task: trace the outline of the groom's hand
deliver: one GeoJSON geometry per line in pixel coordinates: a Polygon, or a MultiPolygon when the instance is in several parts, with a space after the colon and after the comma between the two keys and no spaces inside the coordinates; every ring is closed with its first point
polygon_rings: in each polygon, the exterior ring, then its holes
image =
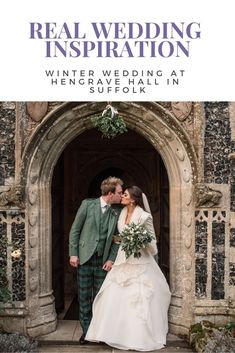
{"type": "Polygon", "coordinates": [[[111,260],[108,260],[108,262],[107,260],[103,266],[103,270],[108,271],[110,271],[112,267],[113,263],[111,260]]]}
{"type": "Polygon", "coordinates": [[[78,257],[76,256],[70,256],[70,265],[74,267],[78,267],[78,266],[80,262],[78,257]]]}

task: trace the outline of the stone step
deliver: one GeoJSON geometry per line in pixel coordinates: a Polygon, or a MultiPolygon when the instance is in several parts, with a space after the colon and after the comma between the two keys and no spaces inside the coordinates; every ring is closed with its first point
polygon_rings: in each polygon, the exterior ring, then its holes
{"type": "MultiPolygon", "coordinates": [[[[39,344],[39,346],[54,346],[52,345],[61,346],[65,345],[68,346],[80,346],[78,342],[78,340],[74,340],[54,339],[50,339],[46,340],[39,337],[37,340],[39,344]]],[[[173,335],[168,335],[167,344],[166,342],[166,347],[186,348],[190,348],[188,342],[173,335]]],[[[81,347],[98,347],[105,346],[105,344],[101,343],[99,344],[90,342],[85,345],[81,347]]]]}
{"type": "MultiPolygon", "coordinates": [[[[49,334],[37,337],[40,349],[40,353],[47,352],[65,352],[63,353],[71,352],[75,352],[79,353],[86,352],[121,352],[120,350],[114,349],[104,344],[90,343],[83,346],[79,345],[79,339],[82,333],[82,330],[79,321],[71,320],[59,320],[56,331],[49,334]]],[[[166,348],[159,350],[162,352],[192,352],[192,351],[187,342],[181,338],[170,333],[167,336],[167,343],[166,348]]]]}
{"type": "MultiPolygon", "coordinates": [[[[135,352],[133,351],[125,351],[113,348],[105,344],[89,343],[85,345],[81,346],[75,341],[69,341],[67,342],[63,340],[49,340],[47,341],[38,339],[39,345],[39,353],[89,353],[93,352],[102,353],[107,353],[130,352],[135,352]]],[[[160,350],[152,351],[153,352],[176,353],[176,352],[181,353],[190,353],[194,351],[189,347],[187,342],[173,335],[170,335],[170,339],[168,338],[166,347],[160,350]]]]}
{"type": "MultiPolygon", "coordinates": [[[[115,349],[106,345],[89,345],[81,346],[76,344],[72,345],[47,345],[43,344],[42,346],[39,346],[39,353],[97,353],[112,353],[133,352],[137,352],[135,351],[130,351],[132,350],[125,351],[117,349],[115,349]]],[[[168,353],[190,353],[194,352],[192,349],[183,347],[166,347],[160,350],[152,351],[151,350],[152,353],[156,352],[157,353],[161,352],[168,353]]]]}

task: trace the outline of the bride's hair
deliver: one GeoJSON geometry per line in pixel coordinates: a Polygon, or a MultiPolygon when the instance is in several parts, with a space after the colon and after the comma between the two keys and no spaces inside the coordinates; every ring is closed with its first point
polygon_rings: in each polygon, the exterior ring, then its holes
{"type": "Polygon", "coordinates": [[[143,192],[142,191],[138,186],[129,186],[127,187],[126,188],[126,189],[129,193],[131,198],[135,201],[135,204],[139,206],[144,209],[145,209],[144,207],[142,195],[143,192]]]}

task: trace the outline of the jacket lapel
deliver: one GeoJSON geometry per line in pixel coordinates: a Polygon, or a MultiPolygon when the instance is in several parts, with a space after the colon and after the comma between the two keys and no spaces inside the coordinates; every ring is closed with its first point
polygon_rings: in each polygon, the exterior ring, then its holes
{"type": "Polygon", "coordinates": [[[118,215],[116,211],[112,208],[112,207],[111,205],[110,212],[110,216],[108,229],[108,233],[107,238],[112,234],[114,226],[116,223],[116,222],[118,215]]]}
{"type": "Polygon", "coordinates": [[[100,222],[101,210],[100,200],[99,198],[95,200],[93,205],[94,209],[94,213],[95,219],[97,229],[98,231],[100,226],[100,222]]]}

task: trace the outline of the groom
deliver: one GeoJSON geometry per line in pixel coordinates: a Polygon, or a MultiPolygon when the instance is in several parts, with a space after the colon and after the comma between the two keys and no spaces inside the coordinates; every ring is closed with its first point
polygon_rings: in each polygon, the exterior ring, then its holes
{"type": "Polygon", "coordinates": [[[114,177],[109,177],[102,182],[101,187],[101,197],[96,199],[85,199],[82,203],[78,211],[70,232],[69,247],[70,265],[78,268],[79,295],[80,307],[80,322],[83,330],[83,334],[79,340],[80,344],[86,344],[85,337],[92,316],[92,303],[101,286],[108,271],[111,269],[117,255],[118,245],[111,241],[114,233],[120,211],[119,207],[111,206],[111,205],[120,203],[122,194],[122,187],[123,183],[121,179],[114,177]]]}

